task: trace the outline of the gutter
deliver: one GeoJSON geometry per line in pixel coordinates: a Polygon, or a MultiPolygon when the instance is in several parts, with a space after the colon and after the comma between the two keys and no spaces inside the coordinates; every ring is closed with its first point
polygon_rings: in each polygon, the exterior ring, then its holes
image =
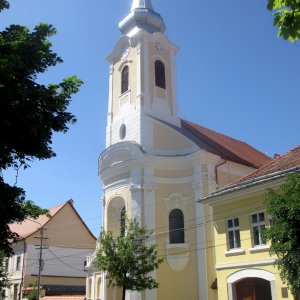
{"type": "Polygon", "coordinates": [[[227,160],[223,158],[224,161],[215,166],[215,171],[216,185],[218,190],[219,184],[218,171],[218,167],[222,166],[222,165],[226,164],[227,160]]]}
{"type": "Polygon", "coordinates": [[[255,178],[243,181],[243,182],[232,185],[230,187],[222,189],[223,190],[217,190],[210,195],[199,200],[197,201],[199,202],[203,200],[207,200],[212,198],[216,196],[220,196],[221,195],[239,190],[255,184],[258,184],[266,182],[271,180],[280,178],[288,174],[293,173],[300,173],[300,167],[298,166],[282,171],[280,171],[265,175],[255,178]]]}

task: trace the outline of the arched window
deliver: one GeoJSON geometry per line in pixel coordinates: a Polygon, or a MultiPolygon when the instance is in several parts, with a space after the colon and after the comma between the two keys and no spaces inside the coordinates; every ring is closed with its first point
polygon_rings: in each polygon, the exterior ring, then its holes
{"type": "Polygon", "coordinates": [[[155,61],[155,85],[158,87],[165,89],[166,87],[165,71],[165,67],[163,63],[159,60],[155,61]]]}
{"type": "Polygon", "coordinates": [[[169,236],[170,242],[171,244],[178,243],[184,243],[184,219],[183,212],[179,209],[174,209],[170,212],[169,217],[169,236]]]}
{"type": "Polygon", "coordinates": [[[128,66],[125,66],[122,71],[121,86],[121,94],[126,93],[124,92],[128,91],[129,83],[129,70],[128,66]]]}
{"type": "Polygon", "coordinates": [[[121,209],[120,222],[120,235],[123,236],[125,235],[125,231],[126,219],[126,211],[124,206],[122,210],[121,209]]]}

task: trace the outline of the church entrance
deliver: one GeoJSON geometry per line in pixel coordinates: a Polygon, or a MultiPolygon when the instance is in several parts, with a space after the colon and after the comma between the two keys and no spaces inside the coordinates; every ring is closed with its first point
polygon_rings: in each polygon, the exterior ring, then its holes
{"type": "Polygon", "coordinates": [[[237,300],[272,300],[271,289],[270,282],[266,280],[259,278],[246,278],[240,281],[239,281],[235,284],[237,300]]]}

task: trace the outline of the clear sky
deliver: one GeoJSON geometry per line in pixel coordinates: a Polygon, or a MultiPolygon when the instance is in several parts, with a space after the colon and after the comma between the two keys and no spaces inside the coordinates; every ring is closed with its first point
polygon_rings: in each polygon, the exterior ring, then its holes
{"type": "MultiPolygon", "coordinates": [[[[299,145],[300,125],[299,119],[300,107],[300,43],[293,44],[278,38],[271,14],[266,8],[267,1],[257,0],[246,1],[242,0],[184,0],[152,0],[153,7],[164,19],[167,28],[166,34],[180,49],[177,58],[177,96],[180,116],[184,118],[246,142],[261,151],[271,156],[277,153],[281,154],[299,145]]],[[[54,25],[59,32],[52,40],[54,50],[63,58],[64,63],[51,69],[40,78],[45,82],[56,83],[69,76],[75,74],[85,82],[81,90],[73,99],[70,109],[78,118],[77,124],[71,127],[68,133],[53,136],[53,148],[58,157],[50,160],[33,162],[32,167],[19,175],[18,184],[27,191],[27,197],[43,207],[48,208],[72,198],[76,209],[97,237],[101,227],[101,183],[97,175],[99,154],[104,150],[108,92],[108,77],[109,67],[105,58],[112,50],[120,35],[117,24],[130,10],[132,0],[10,0],[11,8],[0,14],[0,30],[13,23],[27,26],[31,29],[40,22],[46,22],[54,25]]],[[[7,179],[14,180],[8,174],[7,179]]]]}

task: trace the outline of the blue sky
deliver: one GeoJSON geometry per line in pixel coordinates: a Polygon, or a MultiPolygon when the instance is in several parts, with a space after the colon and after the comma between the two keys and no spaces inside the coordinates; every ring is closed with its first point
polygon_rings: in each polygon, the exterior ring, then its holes
{"type": "MultiPolygon", "coordinates": [[[[177,95],[180,117],[187,119],[246,142],[268,155],[281,154],[298,145],[300,128],[299,116],[300,108],[299,90],[300,84],[300,43],[291,44],[277,37],[277,31],[272,25],[272,15],[266,8],[267,1],[255,0],[249,1],[239,0],[217,1],[201,0],[170,1],[164,0],[152,0],[153,8],[161,14],[167,27],[166,34],[180,49],[177,58],[177,95]]],[[[44,207],[51,207],[72,198],[76,209],[97,237],[101,227],[101,200],[102,186],[97,174],[97,162],[99,155],[104,149],[108,91],[108,64],[104,58],[111,52],[120,35],[117,24],[130,10],[132,0],[114,0],[110,1],[96,0],[10,0],[11,8],[0,14],[0,31],[10,24],[26,25],[31,29],[40,22],[46,22],[52,24],[57,28],[58,34],[52,38],[53,48],[63,59],[64,63],[50,70],[39,79],[52,84],[76,73],[85,83],[81,90],[73,99],[70,109],[78,118],[77,124],[71,127],[67,134],[54,135],[53,148],[58,157],[50,160],[33,162],[31,168],[19,175],[18,184],[27,190],[27,198],[44,207]]],[[[7,179],[14,180],[9,173],[7,179]]]]}

